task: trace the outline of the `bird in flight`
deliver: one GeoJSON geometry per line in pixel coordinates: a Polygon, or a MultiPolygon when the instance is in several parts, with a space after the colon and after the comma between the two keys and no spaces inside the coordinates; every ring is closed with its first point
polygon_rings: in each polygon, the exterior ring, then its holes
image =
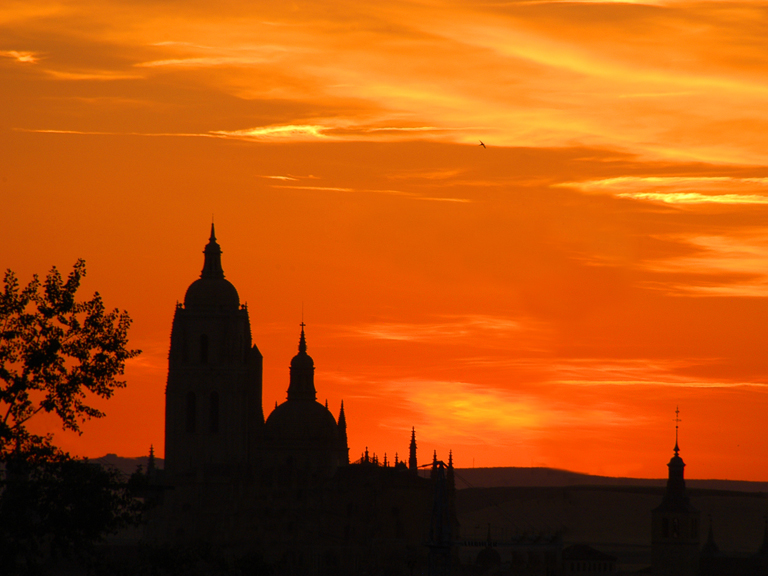
{"type": "Polygon", "coordinates": [[[482,146],[485,150],[486,148],[486,146],[480,139],[479,143],[480,142],[479,146],[482,146]]]}

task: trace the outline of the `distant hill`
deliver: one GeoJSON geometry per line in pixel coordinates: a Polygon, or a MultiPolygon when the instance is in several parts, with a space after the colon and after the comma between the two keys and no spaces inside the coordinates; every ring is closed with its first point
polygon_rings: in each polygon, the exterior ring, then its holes
{"type": "MultiPolygon", "coordinates": [[[[503,487],[556,487],[579,486],[635,486],[662,487],[666,485],[666,479],[617,478],[584,474],[551,468],[537,467],[498,467],[496,468],[459,468],[455,470],[456,480],[456,487],[460,489],[473,487],[480,488],[503,487]]],[[[691,488],[718,490],[727,490],[747,492],[768,492],[768,482],[757,482],[714,479],[710,480],[686,480],[686,485],[691,488]]]]}
{"type": "MultiPolygon", "coordinates": [[[[598,476],[545,467],[496,467],[494,468],[456,468],[455,472],[457,489],[474,488],[528,487],[609,486],[664,487],[667,479],[648,479],[598,476]]],[[[714,490],[725,490],[747,492],[768,492],[768,482],[756,482],[732,480],[686,480],[686,485],[691,488],[714,490]]],[[[120,457],[113,453],[92,460],[113,467],[128,475],[136,471],[138,464],[146,469],[148,457],[144,456],[136,458],[120,457]]],[[[156,468],[164,468],[164,459],[155,457],[156,468]]],[[[429,470],[423,470],[419,473],[425,476],[429,476],[429,470]]]]}
{"type": "MultiPolygon", "coordinates": [[[[143,470],[146,470],[148,460],[148,456],[144,456],[135,458],[121,457],[114,454],[108,454],[99,458],[90,459],[91,461],[115,468],[124,474],[129,475],[134,473],[137,469],[140,464],[143,470]]],[[[161,469],[164,467],[164,459],[155,457],[155,467],[161,469]]]]}

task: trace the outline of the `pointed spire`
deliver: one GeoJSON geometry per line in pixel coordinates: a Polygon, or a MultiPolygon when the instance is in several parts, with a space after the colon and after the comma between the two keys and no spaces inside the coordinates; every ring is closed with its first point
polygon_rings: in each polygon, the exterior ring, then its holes
{"type": "Polygon", "coordinates": [[[344,407],[344,403],[342,399],[341,404],[341,406],[339,415],[338,420],[338,426],[346,431],[346,421],[344,407]]]}
{"type": "Polygon", "coordinates": [[[204,266],[200,277],[208,279],[223,279],[224,275],[221,260],[221,256],[222,252],[220,247],[216,240],[214,226],[212,222],[209,241],[204,250],[204,266]]]}
{"type": "Polygon", "coordinates": [[[415,427],[412,427],[412,433],[411,440],[409,450],[409,468],[414,474],[417,473],[418,469],[416,450],[417,450],[416,440],[415,433],[415,427]]]}
{"type": "Polygon", "coordinates": [[[394,464],[396,468],[399,463],[398,456],[398,454],[396,451],[395,457],[395,461],[394,464]]]}
{"type": "Polygon", "coordinates": [[[713,532],[713,523],[712,516],[710,513],[709,518],[709,529],[706,543],[704,545],[701,551],[701,555],[704,557],[714,557],[719,555],[719,550],[715,542],[713,532]]]}
{"type": "Polygon", "coordinates": [[[316,400],[316,390],[314,384],[314,364],[312,359],[307,353],[307,346],[304,327],[307,325],[302,321],[300,325],[301,329],[299,344],[298,349],[298,354],[292,359],[290,369],[290,382],[288,390],[288,400],[316,400]]]}
{"type": "Polygon", "coordinates": [[[306,353],[307,349],[304,327],[307,325],[302,321],[300,325],[301,327],[301,332],[300,336],[299,347],[298,346],[299,353],[306,353]]]}
{"type": "Polygon", "coordinates": [[[342,464],[349,464],[349,449],[347,431],[347,427],[344,409],[344,404],[342,399],[341,407],[337,423],[339,449],[341,461],[342,464]]]}
{"type": "Polygon", "coordinates": [[[675,412],[676,416],[675,421],[676,424],[675,429],[675,446],[674,448],[675,456],[679,456],[679,443],[678,441],[679,423],[681,421],[679,418],[679,406],[676,406],[676,410],[675,412]]]}

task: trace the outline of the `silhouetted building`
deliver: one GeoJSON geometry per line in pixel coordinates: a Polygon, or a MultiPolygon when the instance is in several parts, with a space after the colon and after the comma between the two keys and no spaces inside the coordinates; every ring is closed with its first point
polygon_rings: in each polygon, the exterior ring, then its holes
{"type": "MultiPolygon", "coordinates": [[[[443,468],[437,493],[434,482],[418,475],[415,433],[412,429],[408,466],[396,459],[396,466],[381,465],[375,455],[350,464],[345,410],[342,402],[338,420],[316,397],[314,360],[309,356],[305,326],[302,321],[297,354],[291,360],[287,397],[265,420],[262,405],[262,355],[252,342],[247,306],[241,305],[236,288],[224,277],[219,246],[212,225],[201,276],[188,287],[183,304],[177,304],[172,327],[166,400],[166,442],[164,488],[160,505],[153,512],[145,533],[150,541],[171,544],[191,544],[201,542],[226,549],[236,556],[258,555],[280,574],[355,574],[372,570],[408,574],[427,569],[428,543],[450,551],[451,530],[455,530],[452,465],[448,479],[443,468]],[[443,536],[429,538],[437,523],[443,536]]],[[[439,474],[435,457],[433,477],[439,474]]]]}
{"type": "Polygon", "coordinates": [[[594,576],[606,574],[616,574],[616,557],[602,552],[584,544],[573,544],[562,551],[563,570],[562,575],[569,576],[577,574],[584,576],[594,576]]]}
{"type": "Polygon", "coordinates": [[[255,461],[264,421],[262,409],[262,357],[257,347],[252,345],[250,324],[247,307],[240,304],[237,290],[224,276],[221,260],[221,251],[212,224],[210,239],[204,251],[205,256],[202,274],[187,289],[183,304],[177,304],[173,321],[166,392],[165,471],[173,485],[188,482],[215,481],[245,472],[255,461]]]}
{"type": "Polygon", "coordinates": [[[668,464],[668,479],[665,494],[661,503],[652,513],[652,557],[653,575],[658,576],[694,576],[698,570],[699,547],[699,527],[700,513],[690,503],[686,490],[684,476],[684,463],[679,454],[676,426],[676,439],[673,456],[668,464]]]}
{"type": "Polygon", "coordinates": [[[669,475],[665,493],[662,502],[652,513],[652,572],[654,576],[768,576],[768,519],[764,531],[763,544],[757,554],[747,555],[728,554],[721,551],[715,541],[712,518],[710,517],[707,539],[704,546],[700,548],[700,513],[691,505],[685,488],[684,473],[685,464],[680,456],[676,425],[676,439],[673,456],[668,465],[669,475]]]}

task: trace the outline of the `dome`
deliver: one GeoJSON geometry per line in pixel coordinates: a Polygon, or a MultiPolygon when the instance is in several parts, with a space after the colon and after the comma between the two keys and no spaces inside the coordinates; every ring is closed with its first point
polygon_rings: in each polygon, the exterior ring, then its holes
{"type": "Polygon", "coordinates": [[[230,309],[239,309],[239,296],[237,291],[233,284],[224,278],[200,278],[191,284],[187,290],[184,300],[185,308],[210,308],[212,307],[230,309]]]}
{"type": "Polygon", "coordinates": [[[315,400],[289,400],[275,408],[266,421],[264,431],[265,437],[276,443],[305,443],[309,445],[325,444],[330,445],[337,441],[337,427],[336,420],[327,408],[315,400]]]}
{"type": "Polygon", "coordinates": [[[312,357],[305,352],[301,352],[292,358],[290,366],[292,370],[314,370],[314,363],[312,357]]]}

